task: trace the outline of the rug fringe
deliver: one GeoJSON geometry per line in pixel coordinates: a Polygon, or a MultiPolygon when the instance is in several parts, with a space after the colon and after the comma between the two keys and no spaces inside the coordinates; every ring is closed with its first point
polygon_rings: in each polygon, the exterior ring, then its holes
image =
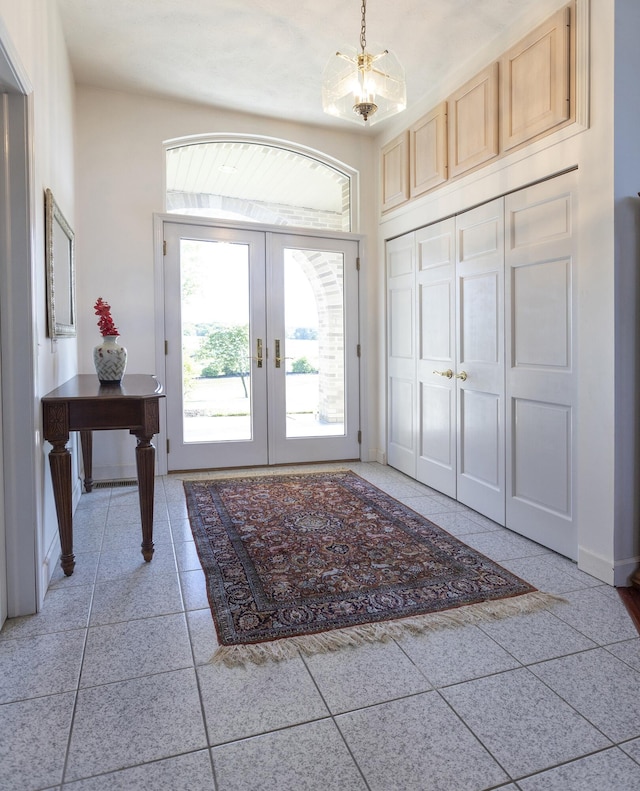
{"type": "Polygon", "coordinates": [[[261,664],[268,661],[280,661],[296,657],[300,653],[307,656],[375,642],[383,642],[409,634],[414,634],[502,619],[514,615],[531,613],[546,609],[555,604],[566,603],[565,599],[556,595],[537,591],[509,598],[482,602],[445,611],[327,631],[320,633],[279,639],[260,643],[220,646],[210,661],[216,664],[222,663],[229,667],[243,666],[248,663],[261,664]]]}

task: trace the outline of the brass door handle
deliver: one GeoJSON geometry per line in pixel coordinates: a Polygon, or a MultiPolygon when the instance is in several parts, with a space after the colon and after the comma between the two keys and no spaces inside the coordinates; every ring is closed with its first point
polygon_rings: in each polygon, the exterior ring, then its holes
{"type": "Polygon", "coordinates": [[[282,357],[280,354],[280,340],[276,339],[274,342],[275,348],[275,367],[280,368],[283,360],[289,360],[295,358],[289,357],[282,357]]]}
{"type": "Polygon", "coordinates": [[[439,375],[447,378],[450,379],[453,377],[453,372],[450,368],[445,371],[439,371],[435,370],[434,369],[433,374],[439,375]]]}
{"type": "Polygon", "coordinates": [[[256,344],[257,348],[257,356],[250,356],[246,359],[250,359],[256,362],[257,368],[263,368],[263,343],[262,339],[258,339],[256,344]]]}
{"type": "Polygon", "coordinates": [[[461,371],[460,373],[455,375],[455,378],[462,379],[460,380],[465,381],[468,377],[466,372],[465,371],[461,371]]]}

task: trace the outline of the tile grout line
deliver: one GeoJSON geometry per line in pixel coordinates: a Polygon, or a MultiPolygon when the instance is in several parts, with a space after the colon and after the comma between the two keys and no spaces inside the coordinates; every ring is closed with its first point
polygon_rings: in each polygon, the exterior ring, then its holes
{"type": "MultiPolygon", "coordinates": [[[[171,516],[169,514],[169,525],[176,568],[178,575],[178,584],[183,611],[192,659],[193,669],[200,707],[200,714],[202,721],[205,737],[207,752],[213,780],[214,787],[213,791],[218,791],[219,787],[215,764],[212,751],[208,725],[205,710],[202,689],[198,672],[193,638],[191,624],[188,616],[187,603],[184,594],[178,559],[175,547],[175,537],[173,533],[171,516]]],[[[184,489],[182,496],[184,502],[184,489]]],[[[163,490],[164,488],[164,476],[163,478],[163,490]]]]}
{"type": "Polygon", "coordinates": [[[304,657],[299,651],[298,653],[300,658],[304,665],[309,676],[329,714],[329,717],[340,735],[342,741],[362,779],[367,791],[372,791],[366,778],[364,773],[350,747],[336,719],[338,715],[334,715],[304,657]]]}
{"type": "MultiPolygon", "coordinates": [[[[512,655],[509,648],[505,648],[492,637],[481,629],[481,631],[517,662],[520,668],[528,670],[532,676],[543,683],[548,689],[607,739],[611,744],[607,746],[562,762],[538,771],[523,776],[518,779],[522,780],[541,775],[547,771],[578,762],[586,757],[605,752],[615,747],[626,755],[619,745],[634,741],[637,737],[633,736],[616,743],[611,739],[585,716],[530,670],[530,666],[542,664],[549,661],[560,660],[573,655],[585,653],[601,648],[633,670],[637,672],[635,668],[608,650],[609,646],[629,641],[634,638],[626,638],[609,643],[603,644],[594,641],[580,629],[558,617],[558,619],[565,625],[595,643],[592,647],[525,664],[512,655]]],[[[100,544],[99,557],[91,589],[89,609],[86,624],[84,628],[84,639],[82,643],[82,658],[79,667],[75,690],[70,688],[69,692],[74,692],[74,697],[64,761],[62,768],[62,778],[56,788],[61,791],[75,781],[64,779],[69,769],[70,750],[78,704],[78,700],[81,689],[80,684],[87,657],[88,633],[91,626],[91,618],[98,581],[98,573],[103,553],[103,547],[107,532],[107,521],[105,517],[100,544]]],[[[199,698],[201,715],[204,728],[207,749],[215,788],[219,789],[219,785],[213,754],[213,747],[209,742],[209,733],[204,708],[203,694],[198,673],[200,665],[196,664],[195,644],[188,615],[187,605],[182,587],[176,552],[176,543],[171,526],[171,517],[169,517],[169,524],[172,549],[176,571],[178,578],[179,591],[182,608],[180,612],[185,619],[193,670],[195,674],[199,698]]],[[[329,714],[325,717],[314,718],[303,722],[285,726],[238,739],[233,739],[222,744],[233,744],[279,731],[286,731],[298,726],[331,719],[337,729],[346,748],[360,774],[367,789],[370,787],[339,726],[337,720],[341,715],[350,713],[344,712],[333,715],[304,657],[301,656],[303,663],[329,714]]],[[[439,691],[455,685],[448,684],[440,687],[432,686],[432,691],[438,692],[439,696],[464,726],[482,746],[501,769],[510,777],[510,773],[506,771],[466,722],[457,713],[439,691]]],[[[377,706],[422,695],[429,689],[410,695],[401,695],[390,700],[386,700],[366,706],[359,706],[351,711],[360,711],[377,706]]],[[[401,642],[394,641],[401,649],[428,684],[432,684],[428,677],[402,647],[401,642]]],[[[160,762],[177,756],[172,755],[134,765],[141,766],[160,762]]],[[[147,619],[143,616],[139,618],[129,618],[116,623],[128,623],[133,621],[147,619]]],[[[493,673],[488,673],[480,677],[499,676],[508,671],[500,671],[493,673]]],[[[384,484],[381,480],[372,482],[384,491],[384,484]]],[[[497,789],[504,787],[504,782],[487,788],[497,789]]],[[[162,617],[169,615],[178,614],[177,613],[163,613],[152,617],[162,617]]],[[[201,751],[198,749],[179,754],[186,755],[201,751]]],[[[133,678],[141,678],[157,674],[153,673],[147,673],[142,676],[137,676],[133,678]]],[[[389,486],[397,485],[398,481],[387,481],[389,486]]],[[[513,787],[520,788],[516,780],[512,778],[513,787]]],[[[94,777],[110,775],[112,771],[108,771],[94,777]]],[[[640,763],[631,756],[627,756],[635,763],[640,763]]],[[[455,537],[464,543],[464,537],[455,537]]],[[[162,476],[163,485],[166,477],[162,476]]],[[[428,516],[426,518],[437,523],[428,516]]],[[[122,768],[131,769],[135,766],[122,768]]],[[[113,624],[103,624],[108,627],[113,624]]],[[[462,684],[467,682],[462,681],[457,683],[462,684]]],[[[479,532],[492,532],[479,530],[479,532]]],[[[115,772],[122,770],[111,770],[115,772]]],[[[504,561],[494,561],[499,563],[504,561]]],[[[477,679],[468,679],[472,681],[477,679]]]]}
{"type": "MultiPolygon", "coordinates": [[[[74,695],[74,700],[67,741],[65,755],[60,778],[60,788],[62,789],[65,783],[65,779],[68,769],[71,750],[71,746],[80,691],[80,686],[86,655],[91,616],[95,592],[96,582],[94,578],[87,617],[87,621],[82,650],[82,656],[78,673],[74,695]]],[[[96,578],[97,576],[98,565],[96,568],[96,578]]]]}
{"type": "Polygon", "coordinates": [[[60,785],[60,790],[64,787],[66,780],[70,755],[70,751],[74,728],[80,690],[80,686],[85,662],[89,631],[94,602],[98,574],[101,558],[111,498],[111,490],[109,494],[104,523],[102,529],[102,535],[100,543],[99,555],[91,593],[84,639],[82,651],[82,656],[75,689],[74,701],[67,742],[67,746],[61,774],[60,785]]]}

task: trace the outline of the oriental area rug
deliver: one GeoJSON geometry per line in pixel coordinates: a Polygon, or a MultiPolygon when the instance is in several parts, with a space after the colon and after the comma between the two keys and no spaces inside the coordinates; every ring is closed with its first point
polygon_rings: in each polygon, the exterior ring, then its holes
{"type": "Polygon", "coordinates": [[[206,578],[207,592],[219,641],[213,660],[232,665],[316,653],[448,626],[474,623],[545,608],[557,598],[539,591],[352,472],[340,471],[185,481],[184,486],[194,540],[206,578]]]}

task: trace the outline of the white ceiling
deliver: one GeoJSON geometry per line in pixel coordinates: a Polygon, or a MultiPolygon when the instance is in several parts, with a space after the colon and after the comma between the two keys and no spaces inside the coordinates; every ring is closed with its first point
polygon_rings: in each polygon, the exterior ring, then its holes
{"type": "MultiPolygon", "coordinates": [[[[177,98],[213,106],[356,131],[356,127],[323,114],[321,107],[321,74],[328,59],[338,48],[359,43],[361,0],[156,0],[57,0],[76,82],[107,88],[177,98]]],[[[367,42],[395,51],[405,68],[409,107],[415,104],[446,74],[473,59],[504,31],[539,7],[552,5],[554,0],[367,0],[367,42]]]]}

